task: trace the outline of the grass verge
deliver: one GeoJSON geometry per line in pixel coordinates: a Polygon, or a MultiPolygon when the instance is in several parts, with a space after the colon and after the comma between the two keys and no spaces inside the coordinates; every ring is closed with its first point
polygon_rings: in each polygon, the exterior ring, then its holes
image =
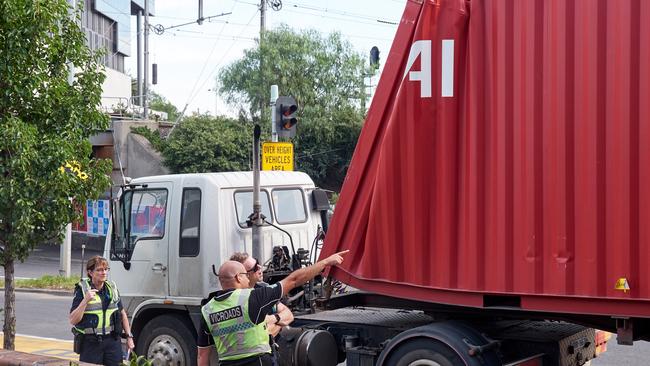
{"type": "MultiPolygon", "coordinates": [[[[67,290],[73,290],[76,284],[79,282],[80,278],[76,276],[67,277],[59,276],[46,275],[42,277],[34,279],[19,279],[15,280],[15,288],[35,288],[44,289],[67,290]]],[[[4,288],[5,280],[0,278],[0,287],[4,288]]]]}

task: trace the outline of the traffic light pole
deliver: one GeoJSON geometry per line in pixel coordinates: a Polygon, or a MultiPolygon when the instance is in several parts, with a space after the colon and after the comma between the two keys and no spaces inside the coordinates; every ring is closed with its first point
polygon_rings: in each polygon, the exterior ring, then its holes
{"type": "Polygon", "coordinates": [[[276,124],[276,101],[278,97],[279,93],[277,85],[271,85],[271,94],[270,101],[271,113],[272,135],[272,142],[278,142],[278,136],[276,124]]]}
{"type": "Polygon", "coordinates": [[[261,260],[263,264],[265,260],[262,255],[263,238],[261,234],[261,230],[263,223],[261,216],[260,185],[260,141],[261,129],[258,123],[254,126],[253,155],[253,213],[251,218],[252,220],[252,254],[254,258],[261,260]]]}

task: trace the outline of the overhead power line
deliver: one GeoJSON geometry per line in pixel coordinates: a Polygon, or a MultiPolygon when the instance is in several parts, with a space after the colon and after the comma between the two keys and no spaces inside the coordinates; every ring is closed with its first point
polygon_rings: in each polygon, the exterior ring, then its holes
{"type": "MultiPolygon", "coordinates": [[[[193,92],[190,95],[186,104],[185,108],[187,108],[193,101],[202,89],[207,81],[211,80],[214,74],[218,69],[225,58],[229,53],[233,46],[234,46],[235,42],[231,42],[230,47],[226,51],[222,52],[222,56],[216,64],[212,71],[208,75],[201,84],[200,88],[193,88],[193,92]]],[[[256,17],[259,12],[258,8],[251,17],[247,23],[247,25],[251,23],[256,17]]],[[[237,37],[243,36],[242,35],[247,28],[244,27],[237,37]]],[[[199,82],[202,74],[203,74],[203,69],[200,75],[198,80],[197,78],[197,83],[199,82]]],[[[216,41],[215,44],[216,47],[216,41]]]]}
{"type": "MultiPolygon", "coordinates": [[[[376,25],[378,24],[397,25],[399,21],[388,19],[375,17],[364,14],[354,13],[336,9],[318,7],[299,4],[297,3],[285,2],[286,7],[282,8],[285,11],[291,11],[301,13],[294,10],[290,10],[287,8],[301,9],[328,14],[344,16],[352,19],[346,19],[329,16],[329,18],[345,21],[353,21],[357,23],[359,19],[370,21],[370,23],[363,23],[366,24],[376,25]]],[[[260,4],[242,0],[233,0],[239,3],[258,7],[260,4]]],[[[316,14],[302,12],[301,14],[315,15],[316,14]]],[[[328,16],[320,15],[321,17],[328,18],[328,16]]]]}
{"type": "Polygon", "coordinates": [[[347,22],[351,22],[357,24],[362,24],[376,26],[393,26],[393,23],[387,22],[380,22],[379,20],[375,20],[374,22],[356,19],[348,18],[343,18],[330,15],[322,14],[316,14],[309,12],[293,9],[288,9],[285,11],[298,14],[309,15],[322,18],[329,19],[337,20],[347,22]]]}

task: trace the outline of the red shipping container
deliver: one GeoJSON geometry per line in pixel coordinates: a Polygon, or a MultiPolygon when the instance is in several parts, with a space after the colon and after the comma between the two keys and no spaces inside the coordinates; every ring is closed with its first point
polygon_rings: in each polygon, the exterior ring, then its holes
{"type": "Polygon", "coordinates": [[[321,257],[346,248],[351,250],[342,266],[332,269],[331,275],[352,286],[381,294],[436,303],[484,307],[487,295],[517,295],[521,310],[650,318],[650,1],[633,0],[552,0],[438,0],[434,1],[408,1],[344,183],[321,257]],[[618,280],[624,278],[630,286],[628,291],[614,289],[618,280]]]}

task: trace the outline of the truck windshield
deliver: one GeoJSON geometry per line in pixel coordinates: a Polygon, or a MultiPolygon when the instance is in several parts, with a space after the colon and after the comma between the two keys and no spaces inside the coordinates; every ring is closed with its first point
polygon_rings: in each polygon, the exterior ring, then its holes
{"type": "Polygon", "coordinates": [[[273,203],[277,221],[278,223],[283,224],[305,222],[307,218],[303,194],[301,189],[296,188],[290,189],[276,189],[272,191],[273,203]]]}

